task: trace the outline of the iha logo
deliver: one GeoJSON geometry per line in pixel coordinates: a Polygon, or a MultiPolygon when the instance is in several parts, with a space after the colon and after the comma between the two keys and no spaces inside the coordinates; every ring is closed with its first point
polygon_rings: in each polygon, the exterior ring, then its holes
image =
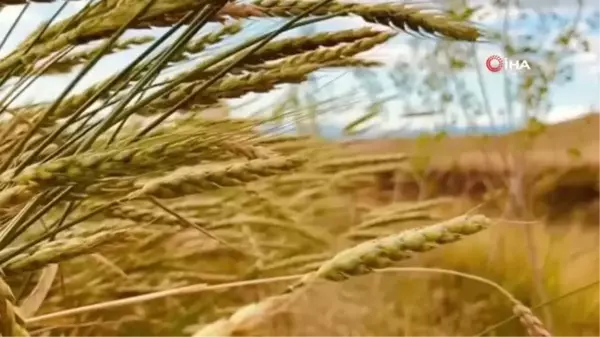
{"type": "Polygon", "coordinates": [[[525,69],[530,70],[531,68],[526,60],[514,60],[505,58],[501,58],[501,57],[497,55],[493,55],[488,57],[485,64],[487,69],[491,72],[495,72],[494,73],[502,71],[503,69],[512,70],[521,70],[525,69]]]}

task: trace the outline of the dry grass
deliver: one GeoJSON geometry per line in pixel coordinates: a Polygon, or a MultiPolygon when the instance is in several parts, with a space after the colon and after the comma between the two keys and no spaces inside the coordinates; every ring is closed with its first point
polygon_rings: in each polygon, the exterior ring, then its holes
{"type": "MultiPolygon", "coordinates": [[[[480,202],[461,195],[443,198],[431,193],[423,200],[393,197],[378,183],[382,175],[399,171],[412,178],[421,172],[413,165],[424,153],[393,149],[392,153],[350,152],[347,146],[313,137],[286,136],[258,131],[272,119],[214,117],[214,112],[224,99],[269,92],[281,84],[297,84],[321,69],[343,66],[378,66],[357,56],[387,41],[393,36],[407,31],[475,43],[486,36],[478,27],[417,6],[319,1],[258,0],[250,4],[221,1],[121,1],[94,2],[72,17],[40,27],[0,63],[0,335],[12,335],[460,335],[490,334],[545,336],[552,334],[598,335],[597,230],[584,227],[576,217],[557,230],[543,222],[518,223],[502,220],[494,207],[472,208],[480,202]],[[148,52],[117,73],[75,94],[67,88],[58,99],[45,103],[15,107],[11,98],[33,77],[61,73],[77,73],[73,86],[104,56],[133,46],[145,44],[148,52]],[[375,27],[275,40],[277,33],[336,16],[358,16],[375,27]],[[243,31],[245,19],[265,20],[269,16],[289,19],[280,29],[233,46],[220,43],[243,31]],[[178,30],[181,34],[159,49],[162,38],[121,39],[127,29],[142,29],[166,27],[165,37],[178,30]],[[542,285],[533,275],[541,266],[532,266],[527,258],[532,254],[521,233],[524,226],[536,229],[536,252],[544,257],[542,285]],[[551,312],[540,314],[533,308],[543,300],[532,291],[541,287],[554,302],[540,304],[551,312]],[[206,32],[206,22],[221,22],[222,27],[206,32]],[[193,65],[184,72],[172,73],[184,61],[193,65]],[[516,321],[501,322],[514,314],[516,321]]],[[[534,196],[547,195],[565,176],[559,172],[536,188],[534,196]]],[[[490,187],[488,199],[505,204],[507,197],[490,187]]],[[[25,3],[0,0],[0,6],[25,3]]],[[[438,148],[432,155],[445,161],[438,148]]]]}

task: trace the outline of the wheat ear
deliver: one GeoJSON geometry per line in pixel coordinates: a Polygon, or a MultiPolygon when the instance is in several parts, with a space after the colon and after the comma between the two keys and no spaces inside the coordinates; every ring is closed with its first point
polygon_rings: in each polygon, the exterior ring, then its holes
{"type": "Polygon", "coordinates": [[[444,244],[455,242],[468,235],[474,234],[488,227],[492,222],[484,215],[463,215],[438,224],[421,228],[410,229],[397,234],[365,242],[340,252],[331,259],[322,264],[316,272],[308,274],[290,288],[288,293],[316,279],[325,279],[333,281],[341,281],[353,276],[368,274],[374,269],[389,267],[393,262],[403,260],[411,257],[416,253],[426,252],[444,244]]]}
{"type": "MultiPolygon", "coordinates": [[[[476,41],[483,35],[481,31],[472,25],[464,22],[454,20],[440,12],[434,12],[421,7],[404,4],[383,3],[375,4],[344,2],[333,1],[318,9],[311,15],[328,15],[332,14],[343,15],[353,15],[358,16],[369,22],[381,24],[404,30],[411,30],[417,32],[423,31],[427,33],[457,40],[470,41],[476,41]]],[[[265,15],[281,17],[293,16],[298,14],[314,5],[315,1],[297,0],[256,0],[253,4],[261,10],[265,15]]]]}
{"type": "Polygon", "coordinates": [[[548,337],[552,336],[538,317],[534,315],[530,308],[524,305],[520,302],[515,299],[513,301],[513,313],[518,317],[520,322],[525,328],[529,336],[536,337],[548,337]]]}
{"type": "Polygon", "coordinates": [[[291,171],[301,166],[306,160],[296,157],[277,157],[268,159],[258,159],[234,163],[227,165],[219,165],[211,167],[204,167],[200,166],[192,167],[183,167],[165,176],[161,177],[142,183],[137,184],[139,190],[134,192],[130,197],[135,198],[142,195],[149,195],[161,198],[173,198],[226,187],[238,186],[267,177],[291,171]]]}
{"type": "Polygon", "coordinates": [[[115,240],[120,241],[127,238],[128,230],[124,229],[110,232],[101,232],[88,237],[77,237],[58,240],[39,245],[35,251],[17,255],[6,263],[3,268],[7,273],[14,273],[37,270],[49,264],[64,261],[82,255],[90,253],[100,246],[109,243],[113,243],[115,240]]]}

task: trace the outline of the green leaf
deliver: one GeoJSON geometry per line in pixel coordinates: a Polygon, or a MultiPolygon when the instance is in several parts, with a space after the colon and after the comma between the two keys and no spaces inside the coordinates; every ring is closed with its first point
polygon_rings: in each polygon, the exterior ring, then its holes
{"type": "Polygon", "coordinates": [[[355,135],[367,130],[365,128],[361,129],[360,127],[380,114],[382,108],[381,103],[377,102],[369,107],[365,113],[365,114],[356,119],[348,124],[344,128],[344,134],[349,135],[355,135]]]}

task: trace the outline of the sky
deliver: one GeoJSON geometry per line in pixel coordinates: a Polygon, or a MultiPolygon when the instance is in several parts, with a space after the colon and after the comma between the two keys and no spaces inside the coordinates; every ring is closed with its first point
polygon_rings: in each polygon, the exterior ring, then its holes
{"type": "MultiPolygon", "coordinates": [[[[357,73],[344,69],[331,69],[316,73],[307,85],[301,86],[301,93],[319,101],[329,101],[333,97],[340,97],[335,103],[321,104],[319,123],[327,127],[340,129],[351,121],[361,116],[378,101],[385,99],[385,104],[376,104],[382,111],[371,122],[371,130],[382,131],[477,127],[481,129],[516,126],[524,120],[525,110],[516,100],[505,95],[505,78],[516,79],[524,75],[527,70],[492,73],[485,68],[486,59],[492,55],[505,56],[498,44],[484,43],[475,45],[456,43],[453,48],[477,52],[472,66],[451,75],[441,72],[437,75],[452,83],[454,95],[463,92],[471,94],[475,105],[485,112],[475,117],[466,117],[464,103],[454,103],[442,106],[422,98],[413,85],[429,74],[440,71],[437,59],[427,60],[428,56],[440,41],[428,38],[421,38],[402,33],[389,42],[360,56],[382,62],[385,66],[367,73],[357,73]],[[413,116],[425,112],[421,118],[413,116]]],[[[546,122],[560,122],[597,110],[600,106],[600,35],[598,24],[599,3],[595,0],[583,0],[583,10],[577,28],[589,42],[589,52],[577,52],[561,61],[563,65],[573,66],[572,80],[567,84],[552,87],[549,94],[551,106],[537,115],[546,122]],[[585,19],[594,18],[597,20],[586,23],[585,19]]],[[[488,30],[501,30],[506,19],[509,23],[508,36],[513,41],[524,35],[533,35],[542,51],[551,46],[549,41],[567,26],[572,25],[578,13],[577,0],[518,0],[518,6],[512,6],[508,12],[492,7],[487,0],[472,0],[468,4],[483,6],[471,20],[488,30]],[[549,12],[555,13],[555,20],[547,20],[549,12]]],[[[0,51],[0,56],[8,52],[43,21],[49,19],[59,7],[59,3],[32,3],[14,32],[0,51]]],[[[272,93],[246,96],[241,99],[228,101],[235,115],[242,116],[272,110],[274,105],[286,97],[289,87],[282,86],[272,93]]],[[[49,76],[39,80],[18,99],[18,103],[40,102],[55,98],[73,76],[49,76]]],[[[76,90],[80,90],[106,77],[123,66],[140,52],[140,48],[112,55],[100,62],[84,79],[76,90]]],[[[298,29],[287,35],[298,35],[358,27],[367,25],[381,29],[389,29],[381,26],[366,24],[361,18],[338,18],[321,23],[310,29],[298,29]]],[[[4,36],[23,6],[10,6],[0,11],[0,36],[4,36]]],[[[250,21],[246,34],[255,35],[280,24],[278,20],[261,20],[262,22],[250,21]]],[[[71,2],[58,18],[70,16],[83,6],[84,1],[71,2]]],[[[165,30],[153,29],[128,32],[125,36],[152,35],[157,37],[165,30]]],[[[249,35],[242,35],[236,40],[226,41],[216,47],[228,47],[249,35]]],[[[447,1],[433,0],[442,6],[447,5],[447,1]]],[[[208,25],[207,32],[217,25],[208,25]]],[[[543,61],[540,66],[547,67],[543,61]]]]}

